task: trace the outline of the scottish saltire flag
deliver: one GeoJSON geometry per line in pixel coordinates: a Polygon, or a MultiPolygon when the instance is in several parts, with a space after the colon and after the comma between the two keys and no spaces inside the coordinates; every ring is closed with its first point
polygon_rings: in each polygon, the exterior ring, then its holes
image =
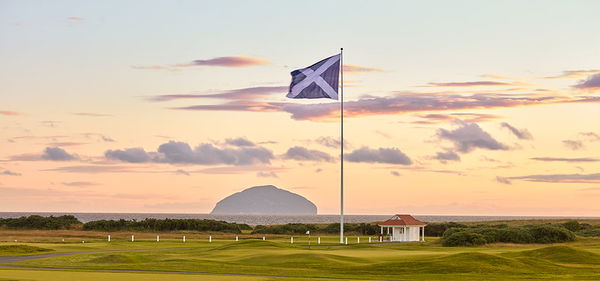
{"type": "Polygon", "coordinates": [[[338,86],[341,54],[338,54],[320,61],[306,68],[291,71],[292,79],[287,97],[297,99],[303,98],[312,99],[321,98],[338,99],[338,86]]]}

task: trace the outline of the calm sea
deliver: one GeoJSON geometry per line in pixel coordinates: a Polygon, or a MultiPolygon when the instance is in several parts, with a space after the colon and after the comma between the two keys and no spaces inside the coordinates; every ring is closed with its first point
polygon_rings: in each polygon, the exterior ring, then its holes
{"type": "MultiPolygon", "coordinates": [[[[179,219],[209,219],[253,225],[284,224],[289,223],[328,223],[339,222],[339,215],[236,215],[188,214],[164,213],[64,213],[42,212],[0,212],[0,218],[17,218],[23,216],[35,215],[48,216],[73,215],[83,222],[98,220],[113,220],[124,219],[129,220],[133,219],[140,220],[147,218],[166,219],[164,218],[179,219]]],[[[451,216],[429,215],[414,215],[415,218],[427,222],[447,222],[451,221],[455,222],[478,221],[515,220],[542,219],[600,219],[600,217],[571,217],[529,216],[451,216]]],[[[359,222],[371,222],[380,221],[388,219],[392,215],[345,215],[345,221],[354,223],[359,222]]]]}

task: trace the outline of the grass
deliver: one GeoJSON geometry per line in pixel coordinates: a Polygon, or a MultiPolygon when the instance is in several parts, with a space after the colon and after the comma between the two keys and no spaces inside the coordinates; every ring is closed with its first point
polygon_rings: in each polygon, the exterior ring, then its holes
{"type": "MultiPolygon", "coordinates": [[[[361,237],[361,244],[356,244],[356,237],[349,237],[347,246],[340,246],[338,236],[321,236],[322,245],[316,245],[316,237],[311,237],[311,248],[307,236],[295,236],[294,244],[290,244],[289,235],[267,235],[267,241],[262,241],[262,235],[239,234],[240,241],[235,241],[236,235],[186,232],[162,233],[160,242],[156,242],[156,233],[111,233],[112,242],[105,241],[107,233],[83,231],[16,231],[0,230],[0,255],[1,256],[69,252],[85,252],[80,254],[61,256],[17,262],[10,265],[15,265],[40,268],[39,270],[0,268],[0,281],[19,280],[204,280],[310,280],[302,277],[354,278],[363,279],[410,280],[600,280],[600,238],[580,237],[574,242],[555,244],[515,244],[499,243],[477,247],[441,247],[438,238],[427,238],[425,243],[408,243],[379,245],[366,243],[369,237],[361,237]],[[164,273],[102,272],[93,270],[143,270],[212,273],[207,275],[164,273]],[[296,277],[294,279],[258,276],[259,275],[296,277]],[[226,274],[242,274],[255,276],[231,276],[226,274]],[[132,234],[136,236],[136,242],[129,241],[132,234]],[[180,240],[184,234],[187,239],[186,244],[180,240]],[[210,234],[213,238],[213,243],[207,242],[210,234]],[[66,270],[51,270],[47,268],[63,268],[66,270]]],[[[532,220],[524,224],[534,224],[532,220]]]]}
{"type": "MultiPolygon", "coordinates": [[[[600,239],[587,238],[575,242],[556,245],[520,245],[502,244],[480,247],[461,247],[455,248],[441,247],[434,238],[425,243],[410,243],[382,245],[355,244],[341,247],[336,244],[337,237],[329,237],[321,239],[329,244],[308,248],[306,240],[296,240],[296,244],[290,244],[288,239],[278,238],[263,241],[259,239],[247,239],[236,242],[232,240],[224,241],[183,243],[171,240],[162,241],[158,243],[149,241],[133,242],[99,242],[71,245],[67,243],[43,244],[45,248],[61,251],[70,246],[86,251],[114,251],[99,253],[88,253],[24,261],[12,264],[33,267],[49,267],[81,269],[116,269],[203,272],[230,274],[279,275],[284,276],[346,278],[401,280],[592,280],[600,280],[600,239]]],[[[238,280],[238,277],[210,275],[219,280],[238,280]]],[[[121,280],[111,278],[123,273],[110,273],[115,275],[108,275],[97,280],[121,280]]],[[[76,280],[77,272],[62,272],[74,278],[60,280],[76,280]]],[[[278,280],[277,278],[247,277],[251,280],[278,280]]],[[[15,277],[19,271],[28,272],[32,270],[17,270],[10,273],[15,277]]],[[[24,275],[21,280],[37,280],[24,275]]],[[[4,272],[0,270],[0,276],[4,277],[4,272]]],[[[140,273],[127,273],[132,274],[148,275],[140,273]]]]}
{"type": "Polygon", "coordinates": [[[0,245],[0,256],[15,256],[28,255],[41,254],[50,252],[54,251],[50,249],[27,245],[0,245]]]}

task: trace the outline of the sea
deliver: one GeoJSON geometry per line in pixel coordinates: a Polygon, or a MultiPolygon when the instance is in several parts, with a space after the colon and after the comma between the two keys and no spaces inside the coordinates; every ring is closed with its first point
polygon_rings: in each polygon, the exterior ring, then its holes
{"type": "MultiPolygon", "coordinates": [[[[71,213],[49,212],[0,212],[0,218],[15,218],[33,215],[50,216],[73,215],[83,223],[96,220],[117,220],[121,219],[130,220],[142,220],[148,218],[164,219],[168,218],[173,219],[207,219],[218,220],[235,223],[241,223],[251,225],[265,225],[295,223],[334,223],[339,222],[339,215],[255,215],[232,214],[230,215],[212,214],[190,214],[168,213],[71,213]]],[[[413,215],[415,218],[425,222],[453,222],[513,220],[552,219],[600,219],[600,217],[568,216],[462,216],[440,215],[413,215]]],[[[373,222],[382,221],[391,217],[391,215],[344,215],[344,221],[350,223],[373,222]]]]}

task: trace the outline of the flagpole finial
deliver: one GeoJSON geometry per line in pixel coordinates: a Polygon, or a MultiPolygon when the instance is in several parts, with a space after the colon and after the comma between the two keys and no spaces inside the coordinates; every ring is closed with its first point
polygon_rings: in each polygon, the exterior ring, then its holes
{"type": "Polygon", "coordinates": [[[343,46],[342,48],[339,49],[343,51],[343,46]]]}

